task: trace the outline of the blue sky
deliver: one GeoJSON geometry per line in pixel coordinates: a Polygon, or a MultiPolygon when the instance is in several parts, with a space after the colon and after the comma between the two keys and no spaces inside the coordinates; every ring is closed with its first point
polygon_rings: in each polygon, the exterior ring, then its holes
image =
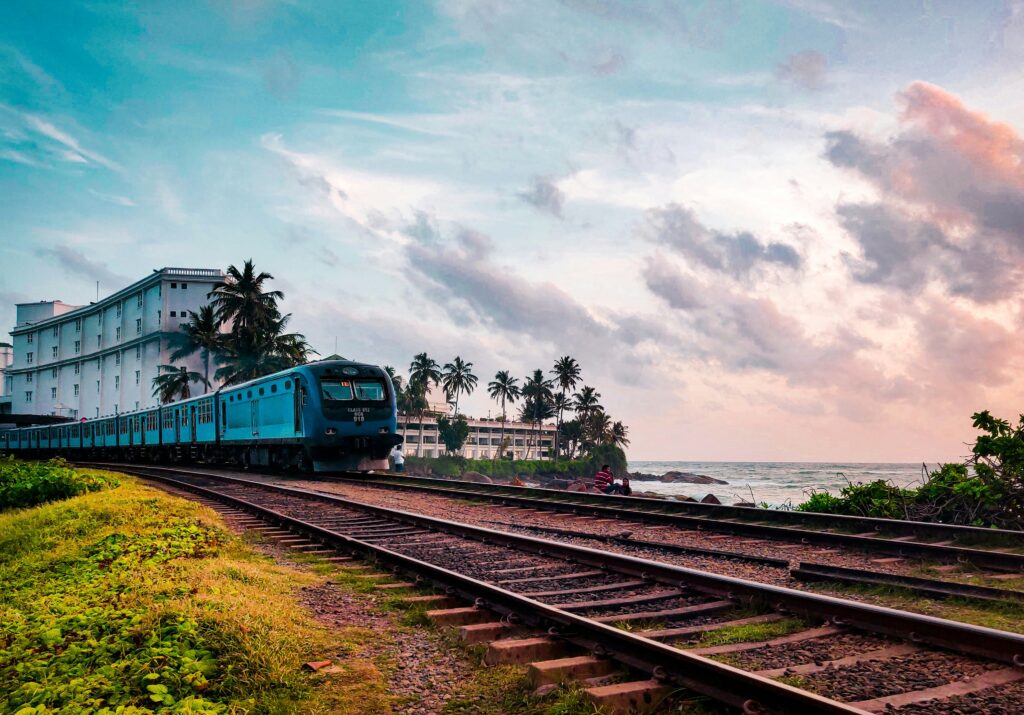
{"type": "MultiPolygon", "coordinates": [[[[422,349],[444,362],[457,354],[474,362],[485,381],[499,368],[523,374],[568,353],[577,357],[611,413],[632,426],[632,458],[935,460],[959,455],[975,408],[1020,412],[1020,279],[1024,246],[1022,69],[1024,65],[1024,6],[1019,2],[625,2],[621,1],[249,2],[207,3],[7,3],[0,13],[0,322],[13,325],[13,302],[47,298],[79,303],[115,289],[163,265],[222,267],[251,257],[276,275],[295,325],[321,350],[401,366],[422,349]]],[[[478,415],[494,409],[479,392],[463,404],[478,415]]]]}

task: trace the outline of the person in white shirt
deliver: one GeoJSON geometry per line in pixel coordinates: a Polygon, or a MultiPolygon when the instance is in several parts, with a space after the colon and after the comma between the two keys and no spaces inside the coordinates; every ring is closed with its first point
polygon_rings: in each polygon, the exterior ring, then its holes
{"type": "Polygon", "coordinates": [[[393,461],[394,465],[393,471],[398,472],[404,472],[404,455],[402,451],[402,445],[396,445],[393,449],[390,455],[393,461]]]}

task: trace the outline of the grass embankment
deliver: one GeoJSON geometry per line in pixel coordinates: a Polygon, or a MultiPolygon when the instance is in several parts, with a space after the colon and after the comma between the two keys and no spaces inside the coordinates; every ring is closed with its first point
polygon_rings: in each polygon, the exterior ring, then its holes
{"type": "Polygon", "coordinates": [[[329,631],[312,621],[296,603],[297,589],[322,581],[322,576],[274,564],[224,529],[218,517],[205,507],[144,486],[128,476],[98,473],[99,480],[115,487],[38,507],[0,514],[0,712],[23,714],[51,712],[140,713],[382,713],[390,710],[384,677],[372,661],[360,657],[361,645],[381,636],[355,628],[329,631]],[[329,676],[301,672],[303,661],[340,655],[340,671],[329,676]]]}

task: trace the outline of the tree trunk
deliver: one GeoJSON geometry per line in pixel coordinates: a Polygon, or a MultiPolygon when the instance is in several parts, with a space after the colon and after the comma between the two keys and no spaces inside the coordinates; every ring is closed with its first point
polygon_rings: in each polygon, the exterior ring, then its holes
{"type": "Polygon", "coordinates": [[[503,397],[502,404],[502,424],[499,443],[498,456],[503,459],[504,457],[503,451],[504,449],[504,438],[506,422],[506,416],[505,401],[503,397]]]}
{"type": "Polygon", "coordinates": [[[422,409],[419,413],[419,437],[417,447],[417,457],[421,457],[421,453],[424,435],[423,414],[422,409]]]}
{"type": "Polygon", "coordinates": [[[210,383],[209,382],[209,361],[210,355],[208,350],[204,350],[203,354],[204,358],[204,377],[205,381],[204,388],[204,395],[208,392],[210,383]]]}

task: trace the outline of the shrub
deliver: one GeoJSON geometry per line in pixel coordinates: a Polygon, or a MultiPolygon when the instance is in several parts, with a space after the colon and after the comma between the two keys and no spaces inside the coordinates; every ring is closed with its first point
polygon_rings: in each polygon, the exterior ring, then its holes
{"type": "Polygon", "coordinates": [[[114,478],[92,473],[81,472],[72,468],[63,459],[55,459],[48,462],[25,462],[9,457],[0,459],[0,510],[31,507],[47,502],[65,499],[87,493],[117,486],[119,482],[114,478]]]}

